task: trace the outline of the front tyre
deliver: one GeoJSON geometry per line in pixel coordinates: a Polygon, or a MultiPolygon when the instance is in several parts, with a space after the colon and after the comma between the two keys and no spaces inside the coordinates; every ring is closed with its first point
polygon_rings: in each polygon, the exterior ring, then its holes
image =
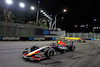
{"type": "Polygon", "coordinates": [[[45,56],[50,59],[52,59],[54,56],[55,50],[52,48],[48,49],[45,53],[45,56]]]}

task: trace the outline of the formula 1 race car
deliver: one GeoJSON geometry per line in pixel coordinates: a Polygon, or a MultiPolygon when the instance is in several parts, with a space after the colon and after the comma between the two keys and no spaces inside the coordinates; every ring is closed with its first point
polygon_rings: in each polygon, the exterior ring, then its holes
{"type": "Polygon", "coordinates": [[[77,41],[82,43],[86,42],[84,39],[81,38],[77,41]]]}
{"type": "Polygon", "coordinates": [[[57,41],[57,45],[56,43],[51,43],[50,45],[41,47],[40,48],[36,45],[31,47],[30,49],[28,48],[26,48],[23,52],[23,58],[26,59],[32,60],[36,60],[40,61],[42,59],[47,58],[52,59],[54,56],[55,55],[59,53],[61,53],[61,54],[68,51],[74,51],[75,49],[75,45],[74,47],[73,43],[70,45],[68,45],[61,41],[57,41]]]}

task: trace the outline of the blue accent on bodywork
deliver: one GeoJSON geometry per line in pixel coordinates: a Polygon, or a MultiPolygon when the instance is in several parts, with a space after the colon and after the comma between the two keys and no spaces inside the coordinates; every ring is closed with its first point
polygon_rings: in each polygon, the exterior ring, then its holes
{"type": "Polygon", "coordinates": [[[33,37],[29,37],[29,40],[33,40],[34,38],[33,37]]]}
{"type": "Polygon", "coordinates": [[[43,30],[43,34],[46,35],[50,33],[49,30],[43,30]]]}

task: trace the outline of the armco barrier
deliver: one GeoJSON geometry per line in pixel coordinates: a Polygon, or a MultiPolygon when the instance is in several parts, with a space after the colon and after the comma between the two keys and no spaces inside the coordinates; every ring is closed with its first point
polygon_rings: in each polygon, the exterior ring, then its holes
{"type": "Polygon", "coordinates": [[[3,41],[46,41],[53,40],[57,40],[53,37],[46,38],[44,37],[0,37],[0,40],[3,41]]]}
{"type": "Polygon", "coordinates": [[[33,37],[33,40],[36,41],[45,41],[47,39],[43,37],[33,37]]]}
{"type": "Polygon", "coordinates": [[[26,41],[29,40],[29,37],[20,37],[21,42],[22,41],[26,41]]]}
{"type": "Polygon", "coordinates": [[[20,40],[20,37],[0,37],[1,40],[4,41],[9,41],[9,40],[13,41],[20,40]]]}
{"type": "Polygon", "coordinates": [[[92,38],[90,39],[83,39],[86,40],[95,40],[92,38]]]}
{"type": "MultiPolygon", "coordinates": [[[[59,40],[61,38],[51,37],[0,37],[0,41],[44,41],[55,40],[59,40]]],[[[96,40],[92,38],[90,39],[83,39],[86,40],[96,40]]]]}

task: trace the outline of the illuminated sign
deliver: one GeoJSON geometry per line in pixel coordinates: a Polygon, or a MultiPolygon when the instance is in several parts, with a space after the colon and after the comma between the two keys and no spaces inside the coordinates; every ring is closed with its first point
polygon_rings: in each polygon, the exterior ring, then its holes
{"type": "Polygon", "coordinates": [[[73,37],[65,37],[65,39],[75,40],[79,40],[81,38],[73,37]]]}
{"type": "Polygon", "coordinates": [[[45,35],[49,34],[49,30],[43,30],[43,34],[45,35]]]}
{"type": "Polygon", "coordinates": [[[80,27],[85,27],[85,25],[80,25],[80,27]]]}
{"type": "Polygon", "coordinates": [[[58,31],[50,31],[50,34],[58,34],[58,31]]]}

